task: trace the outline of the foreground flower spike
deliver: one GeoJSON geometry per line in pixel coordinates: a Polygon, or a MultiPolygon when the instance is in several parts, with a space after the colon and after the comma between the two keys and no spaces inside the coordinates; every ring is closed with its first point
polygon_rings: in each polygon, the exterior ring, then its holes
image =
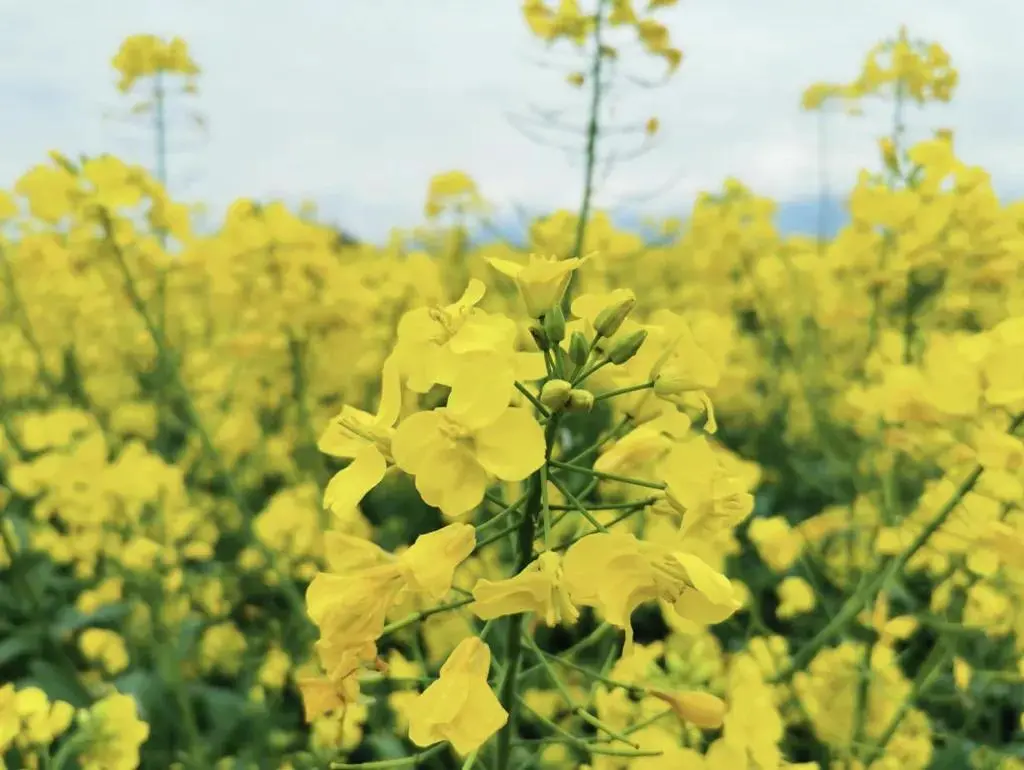
{"type": "Polygon", "coordinates": [[[476,636],[464,640],[456,647],[440,670],[440,677],[423,692],[411,706],[409,712],[409,739],[418,746],[425,747],[441,741],[448,741],[459,755],[464,756],[476,750],[505,725],[508,716],[487,682],[491,659],[490,648],[476,636]]]}

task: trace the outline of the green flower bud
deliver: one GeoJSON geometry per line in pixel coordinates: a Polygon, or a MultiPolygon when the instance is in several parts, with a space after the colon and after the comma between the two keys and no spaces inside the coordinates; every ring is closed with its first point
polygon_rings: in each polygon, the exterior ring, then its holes
{"type": "Polygon", "coordinates": [[[640,329],[618,341],[614,345],[607,353],[607,357],[611,363],[619,365],[623,364],[635,356],[645,341],[648,335],[646,330],[640,329]]]}
{"type": "Polygon", "coordinates": [[[589,355],[589,344],[585,336],[581,332],[577,331],[572,334],[570,339],[569,350],[569,359],[577,366],[583,366],[586,362],[589,355]]]}
{"type": "Polygon", "coordinates": [[[551,349],[551,344],[543,327],[534,324],[529,327],[529,332],[541,352],[546,352],[551,349]]]}
{"type": "Polygon", "coordinates": [[[553,344],[557,344],[565,338],[566,328],[566,322],[564,314],[560,306],[556,304],[544,314],[543,324],[548,340],[553,344]]]}
{"type": "Polygon", "coordinates": [[[581,389],[572,389],[568,395],[568,400],[565,406],[567,411],[576,412],[588,412],[593,408],[595,401],[595,397],[591,392],[581,389]]]}
{"type": "Polygon", "coordinates": [[[542,386],[539,398],[540,402],[552,412],[559,411],[569,400],[572,389],[572,385],[567,381],[559,379],[555,379],[547,382],[542,386]]]}
{"type": "Polygon", "coordinates": [[[597,316],[594,322],[594,328],[600,336],[608,338],[613,336],[619,329],[636,305],[635,295],[630,291],[626,297],[617,303],[603,309],[597,316]]]}

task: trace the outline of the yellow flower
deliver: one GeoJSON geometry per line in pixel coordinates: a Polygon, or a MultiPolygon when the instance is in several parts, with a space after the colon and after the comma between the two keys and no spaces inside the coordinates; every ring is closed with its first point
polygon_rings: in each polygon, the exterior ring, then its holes
{"type": "Polygon", "coordinates": [[[517,575],[506,580],[494,581],[480,579],[473,588],[474,603],[469,607],[479,618],[486,620],[523,612],[533,612],[540,616],[548,626],[555,626],[560,622],[575,623],[580,614],[573,604],[564,583],[560,557],[557,552],[546,551],[517,575]]]}
{"type": "Polygon", "coordinates": [[[320,630],[321,640],[330,645],[343,649],[360,651],[363,659],[372,659],[376,649],[375,644],[385,626],[387,613],[406,585],[398,564],[388,563],[349,574],[318,573],[306,591],[306,603],[309,616],[320,630]]]}
{"type": "Polygon", "coordinates": [[[489,314],[475,307],[485,295],[485,287],[481,281],[475,279],[470,281],[463,295],[454,303],[446,306],[424,307],[414,309],[404,314],[398,323],[396,348],[393,353],[408,388],[418,393],[426,393],[434,384],[451,385],[458,368],[458,357],[470,353],[512,350],[517,336],[516,322],[504,316],[489,314]]]}
{"type": "Polygon", "coordinates": [[[411,547],[398,557],[398,562],[405,572],[408,589],[425,594],[436,601],[442,599],[451,588],[456,568],[469,557],[476,545],[476,530],[470,524],[452,523],[436,531],[420,535],[411,547]]]}
{"type": "Polygon", "coordinates": [[[508,715],[489,686],[487,679],[489,673],[491,654],[486,644],[476,637],[468,637],[456,647],[440,670],[440,678],[430,685],[409,708],[409,739],[418,746],[424,747],[446,739],[458,754],[464,756],[476,750],[505,725],[508,715]]]}
{"type": "Polygon", "coordinates": [[[444,407],[410,415],[398,427],[392,443],[392,452],[397,465],[415,478],[416,487],[425,503],[440,509],[445,516],[455,517],[473,510],[483,499],[490,476],[506,481],[521,481],[538,469],[544,462],[545,445],[543,430],[526,408],[508,407],[494,421],[483,424],[477,422],[474,409],[460,414],[444,407]]]}
{"type": "Polygon", "coordinates": [[[471,525],[455,523],[434,532],[422,535],[400,556],[388,553],[371,542],[340,533],[330,533],[325,544],[325,556],[334,573],[320,572],[315,576],[306,593],[307,613],[320,630],[321,639],[318,648],[322,664],[331,679],[338,681],[355,671],[360,661],[371,660],[376,653],[376,641],[382,634],[388,612],[400,601],[407,590],[439,600],[450,590],[455,570],[470,554],[475,546],[475,530],[471,525]]]}
{"type": "Polygon", "coordinates": [[[813,611],[816,605],[816,599],[813,589],[803,578],[796,576],[788,576],[782,580],[777,589],[779,604],[776,610],[777,616],[782,619],[787,619],[813,611]]]}
{"type": "Polygon", "coordinates": [[[6,752],[20,731],[20,721],[16,704],[16,695],[14,685],[9,683],[0,687],[0,755],[6,752]]]}
{"type": "Polygon", "coordinates": [[[138,718],[135,701],[131,696],[115,693],[100,700],[81,716],[83,727],[91,738],[78,760],[83,770],[136,770],[140,761],[140,747],[149,738],[149,726],[138,718]]]}
{"type": "Polygon", "coordinates": [[[560,260],[555,257],[547,257],[531,254],[526,265],[499,258],[489,258],[488,262],[495,269],[514,280],[525,303],[529,315],[534,318],[541,317],[560,301],[573,272],[585,261],[576,257],[560,260]]]}
{"type": "Polygon", "coordinates": [[[347,516],[363,497],[384,478],[390,458],[390,443],[401,408],[401,388],[397,360],[392,356],[384,362],[380,401],[376,416],[346,405],[323,433],[318,443],[319,450],[334,457],[353,460],[350,464],[332,477],[324,493],[324,506],[337,516],[347,516]]]}
{"type": "Polygon", "coordinates": [[[95,628],[90,628],[83,631],[79,640],[79,645],[83,655],[87,660],[99,663],[106,673],[114,675],[121,673],[129,664],[128,654],[124,641],[119,634],[109,629],[95,628]]]}
{"type": "Polygon", "coordinates": [[[357,680],[352,676],[347,676],[335,681],[328,677],[303,677],[298,679],[296,683],[302,700],[306,722],[310,723],[322,716],[336,710],[343,710],[348,704],[353,703],[359,694],[357,680]]]}
{"type": "Polygon", "coordinates": [[[671,603],[676,614],[699,624],[714,624],[726,619],[739,608],[732,585],[727,578],[714,570],[696,555],[672,550],[670,546],[644,542],[630,534],[612,532],[589,535],[574,543],[566,553],[562,564],[573,603],[598,608],[608,623],[627,630],[624,657],[631,653],[633,636],[630,618],[634,610],[644,603],[659,599],[671,603]]]}

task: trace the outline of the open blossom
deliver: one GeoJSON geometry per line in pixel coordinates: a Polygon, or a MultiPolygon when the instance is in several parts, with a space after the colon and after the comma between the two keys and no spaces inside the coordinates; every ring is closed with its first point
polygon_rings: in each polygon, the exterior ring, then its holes
{"type": "Polygon", "coordinates": [[[321,632],[317,647],[321,663],[330,680],[338,684],[354,673],[361,663],[371,661],[376,656],[376,643],[383,632],[388,612],[408,594],[419,594],[438,601],[450,590],[455,570],[471,553],[475,545],[475,531],[471,525],[455,523],[421,536],[400,555],[391,554],[373,544],[348,535],[334,532],[327,542],[327,560],[333,571],[318,573],[307,589],[306,600],[308,614],[321,632]]]}
{"type": "Polygon", "coordinates": [[[515,322],[505,316],[490,314],[476,307],[485,295],[485,285],[480,281],[475,279],[470,282],[462,296],[456,302],[444,307],[421,307],[409,311],[400,319],[397,332],[398,340],[393,354],[408,388],[419,393],[425,393],[436,384],[451,385],[458,367],[458,357],[471,353],[507,350],[511,352],[517,333],[515,322]]]}
{"type": "Polygon", "coordinates": [[[80,717],[83,728],[91,739],[78,759],[83,770],[132,770],[138,767],[140,759],[140,748],[149,736],[149,725],[138,717],[136,702],[132,696],[114,692],[99,701],[80,717]]]}
{"type": "Polygon", "coordinates": [[[552,551],[546,551],[517,575],[505,580],[493,581],[481,578],[473,588],[474,603],[469,607],[478,617],[484,620],[525,612],[536,613],[549,626],[554,626],[563,621],[569,624],[575,623],[579,616],[579,611],[573,604],[565,584],[559,555],[552,551]]]}
{"type": "Polygon", "coordinates": [[[401,407],[401,386],[397,361],[392,355],[384,363],[379,407],[376,416],[347,405],[330,423],[318,442],[319,451],[343,459],[352,459],[351,463],[332,477],[324,493],[324,506],[339,516],[347,515],[371,489],[382,481],[391,460],[390,444],[401,407]]]}
{"type": "Polygon", "coordinates": [[[528,314],[534,318],[539,318],[560,301],[573,272],[585,261],[580,258],[561,259],[531,254],[525,265],[499,258],[488,258],[489,264],[498,271],[514,280],[526,305],[528,314]]]}
{"type": "Polygon", "coordinates": [[[509,717],[488,683],[491,655],[488,646],[477,637],[468,637],[456,647],[441,668],[438,680],[431,684],[408,709],[409,739],[422,748],[446,739],[458,754],[464,756],[474,751],[505,725],[509,717]]]}
{"type": "Polygon", "coordinates": [[[659,600],[667,601],[681,617],[700,624],[720,623],[734,613],[740,606],[730,581],[712,568],[696,555],[673,549],[672,545],[645,542],[628,533],[613,532],[588,535],[572,545],[565,554],[563,566],[571,597],[575,604],[599,608],[608,623],[626,630],[627,655],[632,646],[631,614],[642,604],[659,600]]]}
{"type": "Polygon", "coordinates": [[[543,430],[527,408],[505,407],[496,418],[487,422],[477,421],[487,418],[486,409],[461,412],[443,407],[410,415],[399,425],[392,443],[392,452],[398,467],[415,477],[416,488],[425,502],[440,509],[446,516],[455,517],[469,512],[483,500],[490,477],[512,482],[524,480],[544,463],[545,449],[543,430]]]}

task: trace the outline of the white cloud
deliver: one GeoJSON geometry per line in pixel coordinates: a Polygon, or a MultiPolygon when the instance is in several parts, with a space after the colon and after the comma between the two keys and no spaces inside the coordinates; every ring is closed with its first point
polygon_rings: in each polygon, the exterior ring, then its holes
{"type": "MultiPolygon", "coordinates": [[[[182,196],[222,204],[238,195],[320,198],[340,223],[360,234],[379,235],[391,224],[416,220],[428,178],[437,171],[458,167],[472,174],[488,196],[503,204],[572,208],[578,200],[581,170],[561,152],[529,141],[509,123],[508,113],[526,114],[531,104],[543,109],[566,108],[576,124],[583,120],[584,96],[565,85],[562,70],[540,67],[539,62],[571,63],[571,51],[548,53],[527,34],[516,0],[220,0],[100,0],[90,3],[0,0],[0,105],[0,184],[8,184],[50,149],[91,153],[106,150],[149,163],[152,139],[143,126],[103,117],[126,110],[109,63],[123,36],[138,32],[183,36],[205,70],[197,106],[211,125],[205,140],[179,120],[171,160],[172,188],[182,196]]],[[[962,156],[989,168],[1000,190],[1024,190],[1024,149],[1018,140],[1024,112],[1017,97],[1024,85],[1015,32],[1024,26],[1024,6],[999,0],[860,0],[686,0],[663,16],[687,58],[671,84],[658,90],[620,89],[612,97],[620,124],[658,114],[663,127],[656,151],[617,167],[601,190],[598,204],[615,205],[648,198],[643,205],[660,212],[683,212],[697,190],[716,187],[726,175],[736,175],[766,194],[785,199],[811,195],[817,191],[815,119],[798,111],[800,91],[813,80],[852,78],[869,46],[907,22],[915,35],[943,42],[962,72],[957,103],[908,118],[920,135],[930,126],[954,126],[962,156]]],[[[836,116],[828,120],[828,176],[835,189],[850,183],[857,167],[873,161],[873,137],[885,129],[886,113],[875,110],[860,120],[836,116]]],[[[576,136],[544,134],[548,140],[580,144],[576,136]]]]}

